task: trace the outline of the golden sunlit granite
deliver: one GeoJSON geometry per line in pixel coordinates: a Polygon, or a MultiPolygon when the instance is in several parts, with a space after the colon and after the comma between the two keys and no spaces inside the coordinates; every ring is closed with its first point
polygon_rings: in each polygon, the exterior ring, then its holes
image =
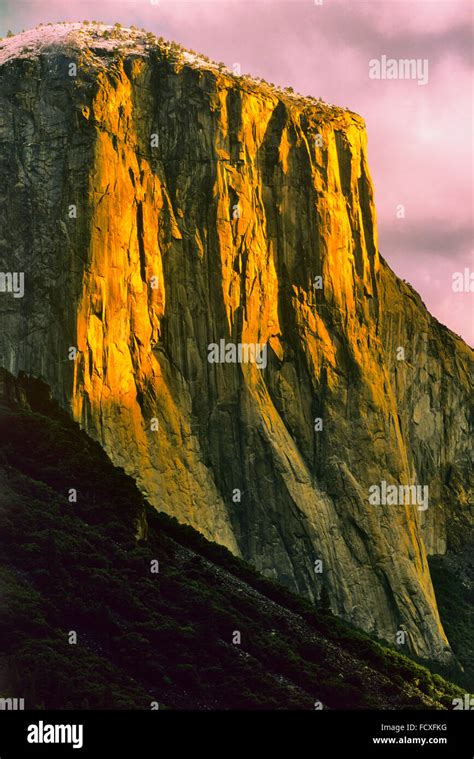
{"type": "Polygon", "coordinates": [[[464,343],[431,317],[414,291],[397,279],[379,255],[364,122],[356,114],[258,83],[145,39],[137,32],[118,31],[114,43],[102,41],[101,30],[65,32],[60,38],[30,43],[33,53],[10,55],[0,49],[0,167],[11,192],[2,209],[2,267],[25,272],[25,296],[22,302],[1,294],[1,363],[16,374],[20,369],[45,378],[56,397],[106,450],[114,463],[133,475],[151,503],[243,556],[264,573],[317,600],[324,584],[336,614],[394,643],[397,630],[405,629],[409,648],[423,657],[450,658],[449,647],[438,616],[426,555],[446,551],[446,519],[458,508],[469,520],[469,377],[473,355],[464,343]],[[380,482],[429,485],[430,507],[369,505],[368,488],[380,482]],[[208,363],[208,344],[225,342],[268,345],[268,366],[208,363]]]}

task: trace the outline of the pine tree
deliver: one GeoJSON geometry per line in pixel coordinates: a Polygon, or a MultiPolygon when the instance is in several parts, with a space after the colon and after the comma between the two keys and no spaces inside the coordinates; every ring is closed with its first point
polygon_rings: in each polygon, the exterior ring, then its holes
{"type": "Polygon", "coordinates": [[[324,584],[322,588],[317,603],[317,607],[320,612],[324,614],[330,614],[332,613],[331,609],[330,600],[329,594],[325,585],[324,584]]]}

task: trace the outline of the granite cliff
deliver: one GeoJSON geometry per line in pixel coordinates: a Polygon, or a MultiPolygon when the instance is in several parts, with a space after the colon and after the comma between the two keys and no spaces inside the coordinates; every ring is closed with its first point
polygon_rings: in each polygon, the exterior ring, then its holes
{"type": "Polygon", "coordinates": [[[364,122],[358,115],[239,75],[136,30],[65,24],[36,30],[0,43],[0,166],[3,179],[0,209],[0,267],[5,274],[24,273],[24,297],[15,297],[6,275],[1,300],[0,364],[15,375],[21,370],[47,381],[54,396],[135,480],[152,505],[188,523],[250,562],[264,574],[315,600],[327,591],[333,611],[350,622],[393,643],[398,631],[405,631],[407,647],[417,655],[449,660],[451,650],[440,621],[426,556],[446,552],[449,520],[472,524],[469,445],[471,349],[428,313],[417,293],[395,276],[379,254],[364,122]],[[430,503],[370,504],[370,488],[384,483],[428,487],[430,503]],[[221,343],[266,346],[266,363],[210,363],[209,345],[221,343]]]}

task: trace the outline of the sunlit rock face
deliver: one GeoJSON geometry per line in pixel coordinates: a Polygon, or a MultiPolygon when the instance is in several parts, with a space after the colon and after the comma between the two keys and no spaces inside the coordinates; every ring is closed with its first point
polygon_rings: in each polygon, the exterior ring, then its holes
{"type": "Polygon", "coordinates": [[[394,643],[397,631],[405,629],[408,648],[422,656],[449,657],[425,556],[446,551],[446,523],[451,514],[469,517],[469,375],[472,370],[471,349],[429,315],[417,294],[393,274],[378,253],[373,192],[367,162],[365,126],[360,116],[270,88],[151,42],[138,32],[113,32],[111,41],[100,27],[78,31],[77,25],[38,32],[25,53],[16,37],[0,50],[1,269],[25,274],[25,297],[0,292],[2,365],[14,373],[23,370],[46,379],[54,395],[107,451],[113,461],[134,476],[150,502],[252,562],[259,570],[315,600],[325,586],[336,614],[394,643]],[[381,483],[429,486],[429,508],[414,503],[370,504],[370,488],[381,483]],[[209,344],[266,345],[265,364],[209,362],[209,344]]]}

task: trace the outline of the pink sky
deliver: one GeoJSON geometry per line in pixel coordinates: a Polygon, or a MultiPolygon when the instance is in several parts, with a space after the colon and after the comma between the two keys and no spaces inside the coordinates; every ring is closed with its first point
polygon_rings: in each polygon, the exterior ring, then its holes
{"type": "Polygon", "coordinates": [[[242,72],[260,76],[270,81],[354,110],[366,119],[369,143],[369,156],[378,213],[380,251],[398,275],[406,279],[416,288],[433,314],[473,346],[474,342],[473,292],[456,293],[451,289],[452,273],[467,269],[474,272],[473,237],[473,136],[472,87],[473,51],[471,39],[474,4],[469,0],[324,0],[320,6],[313,0],[159,0],[156,6],[149,0],[0,0],[0,35],[29,28],[41,22],[95,20],[145,28],[227,64],[240,63],[242,72]],[[370,80],[368,60],[382,57],[428,59],[429,83],[420,86],[416,80],[370,80]],[[405,206],[405,219],[396,217],[397,205],[405,206]]]}

